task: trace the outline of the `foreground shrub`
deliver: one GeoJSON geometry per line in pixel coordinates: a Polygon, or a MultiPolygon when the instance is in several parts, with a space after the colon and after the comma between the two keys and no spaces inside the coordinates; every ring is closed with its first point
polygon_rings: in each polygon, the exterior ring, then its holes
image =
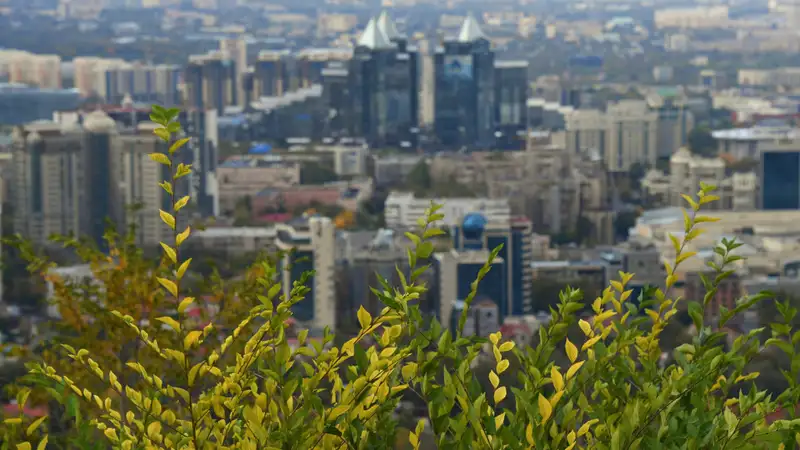
{"type": "MultiPolygon", "coordinates": [[[[417,280],[430,267],[419,264],[433,253],[432,238],[444,233],[431,225],[442,218],[434,204],[415,233],[408,233],[410,276],[400,274],[401,286],[384,283],[372,290],[386,307],[375,317],[362,308],[358,313],[360,332],[339,346],[328,329],[321,340],[308,340],[308,330],[298,332],[296,349],[290,345],[287,328],[292,308],[309,290],[303,285],[311,273],[294,283],[289,296],[281,296],[278,265],[265,261],[254,276],[261,292],[237,294],[240,303],[254,305],[229,332],[216,324],[199,325],[187,317],[196,297],[183,297],[182,283],[192,261],[181,258],[181,247],[192,231],[179,229],[179,212],[190,200],[176,195],[178,181],[192,170],[175,157],[187,139],[172,140],[181,129],[174,120],[178,111],[155,108],[152,119],[162,126],[155,133],[171,146],[151,158],[171,169],[172,177],[161,185],[171,198],[172,211],[161,211],[161,219],[174,230],[174,241],[162,244],[165,263],[141,280],[129,280],[121,285],[153,297],[152,324],[118,310],[109,313],[108,329],[124,340],[129,332],[141,350],[115,357],[122,363],[113,367],[90,350],[61,342],[60,352],[30,364],[30,380],[45,386],[44,394],[72,409],[70,427],[113,448],[373,449],[394,447],[399,435],[417,450],[427,430],[439,449],[490,449],[783,448],[795,446],[800,423],[797,418],[799,357],[796,350],[800,335],[790,327],[796,312],[790,305],[778,305],[784,323],[773,324],[771,338],[761,343],[762,329],[739,337],[726,349],[726,333],[718,331],[731,319],[767,296],[744,298],[733,311],[722,309],[713,327],[706,322],[708,306],[720,282],[730,276],[738,243],[725,240],[715,250],[719,258],[709,264],[716,276],[705,280],[707,293],[703,301],[686,303],[697,332],[690,342],[677,348],[670,363],[663,359],[660,336],[683,302],[671,295],[679,265],[694,255],[685,248],[703,232],[696,226],[715,220],[700,213],[702,206],[717,199],[706,185],[688,203],[683,239],[674,238],[676,258],[667,268],[664,289],[653,290],[653,300],[633,301],[628,285],[634,275],[623,273],[596,299],[584,305],[580,291],[567,289],[552,312],[553,320],[540,330],[536,345],[519,348],[496,332],[487,339],[462,334],[468,308],[499,249],[495,249],[476,280],[454,332],[424,317],[416,301],[427,288],[417,280]],[[775,397],[753,386],[758,373],[746,373],[746,364],[766,347],[774,347],[792,358],[791,370],[785,372],[790,388],[775,397]],[[427,414],[404,431],[395,412],[401,399],[424,400],[427,414]],[[486,380],[477,378],[474,365],[488,358],[492,364],[486,380]],[[582,330],[580,339],[567,336],[572,324],[582,330]],[[786,419],[769,422],[770,415],[783,410],[786,419]],[[554,353],[563,352],[567,359],[556,364],[554,353]],[[582,319],[577,315],[589,306],[591,315],[582,319]],[[508,388],[509,377],[516,379],[516,387],[508,388]]],[[[3,447],[44,448],[54,427],[45,417],[32,422],[21,415],[4,419],[3,447]]],[[[31,390],[24,387],[17,396],[20,407],[25,404],[31,390]]],[[[125,301],[121,291],[105,299],[111,304],[125,301]]]]}

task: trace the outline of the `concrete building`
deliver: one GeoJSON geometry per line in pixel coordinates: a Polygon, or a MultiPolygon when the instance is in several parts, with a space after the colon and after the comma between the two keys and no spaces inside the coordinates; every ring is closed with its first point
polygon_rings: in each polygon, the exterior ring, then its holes
{"type": "Polygon", "coordinates": [[[278,160],[272,160],[265,158],[253,158],[239,157],[228,160],[217,167],[218,190],[220,209],[224,212],[231,212],[235,209],[238,202],[246,197],[253,197],[266,188],[286,188],[300,183],[300,163],[288,163],[278,160]]]}
{"type": "Polygon", "coordinates": [[[56,55],[43,55],[17,50],[0,50],[0,75],[5,75],[10,83],[19,83],[46,89],[60,89],[62,86],[61,58],[56,55]]]}
{"type": "Polygon", "coordinates": [[[727,6],[698,6],[696,7],[678,8],[660,9],[655,11],[654,16],[654,20],[656,28],[676,28],[687,29],[710,28],[717,28],[725,26],[729,21],[729,10],[727,6]]]}
{"type": "Polygon", "coordinates": [[[181,101],[179,83],[182,67],[175,65],[150,65],[134,62],[135,63],[111,64],[98,64],[95,69],[95,84],[92,91],[100,96],[107,104],[122,105],[126,100],[134,102],[148,103],[157,103],[166,107],[179,105],[181,101]]]}
{"type": "Polygon", "coordinates": [[[97,96],[104,96],[106,93],[106,78],[105,73],[110,70],[120,67],[126,67],[129,63],[121,59],[93,57],[78,57],[73,59],[74,81],[74,86],[84,97],[97,96]]]}
{"type": "Polygon", "coordinates": [[[222,39],[220,42],[220,51],[224,54],[226,58],[233,61],[235,66],[235,82],[237,93],[237,106],[245,106],[245,101],[246,97],[244,84],[245,78],[245,73],[248,67],[247,54],[247,42],[241,38],[236,39],[222,39]]]}
{"type": "Polygon", "coordinates": [[[413,193],[391,192],[385,201],[385,221],[388,228],[400,230],[408,230],[418,227],[417,220],[425,215],[426,210],[430,208],[432,202],[443,206],[439,211],[444,217],[439,226],[454,226],[460,223],[465,215],[472,213],[482,213],[490,222],[509,223],[511,216],[510,206],[507,199],[469,198],[416,198],[413,193]]]}
{"type": "Polygon", "coordinates": [[[277,249],[276,245],[277,231],[274,227],[213,227],[203,230],[193,231],[191,237],[187,242],[188,247],[204,250],[238,255],[262,252],[272,252],[277,249]]]}
{"type": "Polygon", "coordinates": [[[318,330],[328,327],[332,330],[336,329],[335,269],[336,253],[335,226],[330,219],[322,217],[310,217],[297,220],[289,224],[281,224],[277,226],[277,238],[276,242],[278,249],[286,252],[281,263],[283,294],[290,299],[293,282],[299,281],[304,273],[313,270],[314,274],[308,281],[307,285],[310,289],[302,301],[294,305],[294,317],[299,321],[308,323],[318,330]]]}

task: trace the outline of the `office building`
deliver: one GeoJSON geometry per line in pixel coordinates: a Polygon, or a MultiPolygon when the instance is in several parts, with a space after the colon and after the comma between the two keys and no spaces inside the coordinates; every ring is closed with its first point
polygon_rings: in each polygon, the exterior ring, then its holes
{"type": "Polygon", "coordinates": [[[315,216],[302,218],[287,224],[278,224],[276,243],[278,249],[286,252],[280,264],[282,277],[283,295],[289,298],[293,283],[299,281],[304,273],[314,270],[314,275],[309,278],[306,286],[311,289],[300,302],[293,306],[294,317],[299,321],[310,324],[317,329],[328,327],[332,330],[336,329],[336,308],[334,280],[336,252],[335,235],[335,226],[329,218],[315,216]]]}
{"type": "Polygon", "coordinates": [[[73,110],[79,107],[81,102],[80,95],[76,89],[59,89],[39,88],[25,85],[0,83],[0,125],[20,125],[40,120],[47,120],[52,119],[54,112],[62,110],[73,110]]]}
{"type": "Polygon", "coordinates": [[[525,146],[528,125],[527,112],[528,88],[528,62],[523,60],[516,61],[495,61],[495,116],[496,130],[495,135],[498,148],[522,150],[525,146]]]}
{"type": "Polygon", "coordinates": [[[800,145],[796,142],[777,142],[770,145],[761,145],[761,164],[759,176],[760,194],[760,208],[766,210],[795,210],[800,209],[800,145]]]}
{"type": "Polygon", "coordinates": [[[451,234],[453,241],[453,249],[458,252],[463,252],[471,250],[484,250],[491,251],[502,245],[501,251],[497,254],[503,260],[506,273],[503,282],[506,286],[507,303],[498,305],[501,318],[511,315],[521,315],[528,314],[532,312],[531,284],[529,266],[533,262],[532,251],[532,225],[529,220],[521,217],[512,218],[509,222],[489,222],[484,215],[477,213],[466,214],[460,224],[451,228],[451,234]]]}
{"type": "Polygon", "coordinates": [[[331,48],[308,48],[300,51],[295,55],[293,66],[294,70],[291,75],[289,84],[292,90],[303,88],[307,88],[322,83],[322,73],[324,69],[332,65],[337,66],[345,65],[353,58],[353,51],[349,49],[331,48]]]}
{"type": "Polygon", "coordinates": [[[384,13],[378,20],[371,19],[358,41],[349,69],[349,80],[352,112],[351,135],[365,138],[373,147],[400,147],[405,148],[416,147],[416,137],[418,122],[417,55],[416,50],[408,47],[405,38],[398,33],[388,14],[384,13]]]}
{"type": "Polygon", "coordinates": [[[185,104],[190,108],[201,110],[215,109],[219,115],[223,114],[226,107],[238,105],[237,97],[238,93],[236,63],[221,52],[213,52],[207,55],[192,56],[185,72],[185,104]]]}
{"type": "Polygon", "coordinates": [[[105,75],[107,71],[128,66],[130,64],[122,59],[112,58],[88,57],[78,57],[73,59],[73,76],[74,86],[80,93],[83,97],[103,97],[106,93],[106,89],[107,79],[105,75]]]}
{"type": "Polygon", "coordinates": [[[434,57],[435,75],[435,133],[438,142],[447,147],[488,148],[494,144],[495,122],[495,71],[494,62],[495,56],[488,39],[475,18],[471,15],[466,18],[456,40],[443,41],[443,46],[438,48],[434,57]]]}
{"type": "Polygon", "coordinates": [[[323,101],[328,109],[328,120],[325,121],[326,127],[324,135],[331,138],[336,138],[344,136],[349,136],[353,130],[353,124],[350,89],[350,75],[347,65],[340,64],[330,66],[322,70],[322,89],[323,101]]]}

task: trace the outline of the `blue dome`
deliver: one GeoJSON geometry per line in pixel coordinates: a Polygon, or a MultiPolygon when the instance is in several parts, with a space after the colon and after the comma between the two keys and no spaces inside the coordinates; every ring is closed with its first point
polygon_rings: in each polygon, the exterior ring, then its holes
{"type": "Polygon", "coordinates": [[[265,144],[259,144],[254,146],[249,150],[250,155],[251,154],[263,154],[270,153],[272,149],[271,145],[265,144]]]}
{"type": "Polygon", "coordinates": [[[462,231],[465,239],[478,239],[481,237],[488,222],[484,215],[480,213],[469,213],[464,218],[462,224],[462,231]]]}

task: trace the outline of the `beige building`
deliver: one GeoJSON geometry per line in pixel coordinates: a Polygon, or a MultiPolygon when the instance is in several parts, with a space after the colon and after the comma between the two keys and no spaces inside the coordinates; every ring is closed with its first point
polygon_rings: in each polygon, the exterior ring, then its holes
{"type": "Polygon", "coordinates": [[[729,22],[729,10],[727,6],[697,6],[699,7],[679,8],[673,8],[656,10],[654,14],[654,21],[657,28],[684,28],[688,29],[697,28],[717,28],[726,26],[729,22]]]}
{"type": "Polygon", "coordinates": [[[106,94],[106,84],[105,72],[111,70],[128,67],[129,63],[121,59],[116,59],[93,57],[78,57],[73,60],[74,80],[74,85],[84,97],[96,95],[102,96],[106,94]]]}
{"type": "Polygon", "coordinates": [[[245,106],[245,102],[244,75],[248,69],[247,50],[247,42],[243,39],[224,39],[220,41],[220,51],[224,54],[226,58],[234,62],[235,66],[236,76],[237,98],[239,106],[245,106]]]}
{"type": "MultiPolygon", "coordinates": [[[[126,225],[136,225],[137,244],[149,247],[158,246],[160,242],[169,241],[173,231],[160,219],[159,210],[165,207],[168,197],[159,184],[170,176],[168,168],[152,160],[149,155],[153,153],[166,153],[168,147],[152,132],[157,125],[150,123],[139,124],[134,133],[119,135],[120,161],[118,165],[119,171],[116,175],[118,181],[120,200],[124,205],[140,205],[139,209],[127,209],[123,211],[122,220],[126,225]]],[[[186,194],[178,191],[179,196],[186,194]]]]}
{"type": "Polygon", "coordinates": [[[10,83],[19,83],[44,88],[53,89],[62,88],[61,69],[61,58],[56,55],[42,55],[16,50],[0,50],[0,74],[6,74],[10,83]]]}
{"type": "Polygon", "coordinates": [[[705,158],[692,155],[687,148],[681,148],[670,158],[670,174],[668,175],[656,170],[650,170],[642,180],[642,186],[654,203],[666,206],[685,207],[686,203],[681,194],[694,195],[698,190],[701,183],[715,186],[720,200],[711,204],[706,208],[713,210],[749,211],[756,210],[758,195],[758,179],[754,172],[727,174],[725,162],[720,158],[705,158]]]}
{"type": "Polygon", "coordinates": [[[218,167],[216,171],[218,183],[220,207],[222,211],[233,211],[240,200],[246,197],[253,197],[263,190],[268,188],[283,189],[300,183],[300,164],[260,159],[237,159],[227,161],[218,167]]]}
{"type": "Polygon", "coordinates": [[[655,165],[657,159],[659,114],[648,107],[647,102],[638,100],[623,100],[616,103],[610,103],[605,112],[597,110],[575,110],[564,116],[567,134],[567,150],[572,154],[584,153],[588,150],[595,151],[603,158],[609,171],[616,172],[626,172],[635,164],[655,165]]]}

